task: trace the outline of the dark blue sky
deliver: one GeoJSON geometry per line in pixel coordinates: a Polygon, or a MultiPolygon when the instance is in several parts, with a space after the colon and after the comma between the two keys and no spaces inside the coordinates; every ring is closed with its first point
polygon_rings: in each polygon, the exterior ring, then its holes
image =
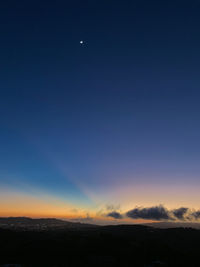
{"type": "MultiPolygon", "coordinates": [[[[115,188],[138,184],[145,186],[156,184],[163,188],[167,185],[178,184],[198,188],[199,184],[200,134],[199,116],[200,112],[200,17],[200,1],[104,1],[2,1],[0,5],[0,157],[0,183],[10,188],[27,192],[27,186],[40,189],[77,205],[92,205],[96,195],[104,197],[104,193],[108,194],[115,188]],[[85,41],[82,46],[80,40],[85,41]]],[[[119,199],[117,204],[123,203],[123,199],[119,199]]],[[[137,204],[137,197],[133,202],[137,204]]]]}

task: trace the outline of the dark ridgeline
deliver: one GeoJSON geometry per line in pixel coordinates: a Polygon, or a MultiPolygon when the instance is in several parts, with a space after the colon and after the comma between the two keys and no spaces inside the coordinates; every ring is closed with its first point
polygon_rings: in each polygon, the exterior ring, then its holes
{"type": "Polygon", "coordinates": [[[76,222],[71,222],[63,220],[61,220],[53,218],[46,218],[34,219],[26,217],[0,217],[0,228],[6,229],[10,229],[19,231],[19,230],[23,231],[32,230],[36,231],[37,230],[41,231],[52,230],[72,229],[87,228],[95,227],[95,225],[76,222]]]}
{"type": "Polygon", "coordinates": [[[25,267],[48,266],[52,267],[61,266],[102,266],[121,266],[125,267],[134,266],[148,267],[153,266],[174,266],[178,267],[191,266],[199,266],[200,236],[200,230],[189,228],[175,228],[165,229],[153,228],[148,226],[138,225],[97,226],[93,225],[74,223],[53,219],[8,218],[0,218],[0,266],[6,266],[7,263],[17,263],[25,267]]]}

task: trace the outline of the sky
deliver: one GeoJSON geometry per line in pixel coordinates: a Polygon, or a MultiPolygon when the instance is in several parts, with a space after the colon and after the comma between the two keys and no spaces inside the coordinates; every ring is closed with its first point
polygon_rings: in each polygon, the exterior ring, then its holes
{"type": "MultiPolygon", "coordinates": [[[[67,1],[17,1],[9,0],[0,2],[0,216],[56,217],[84,221],[111,223],[134,223],[159,218],[148,215],[144,212],[167,211],[178,219],[175,210],[185,207],[192,214],[200,208],[200,163],[200,125],[199,121],[200,107],[200,49],[200,2],[196,0],[192,1],[131,1],[127,0],[67,1]]],[[[161,219],[167,219],[171,216],[161,216],[161,219]]]]}

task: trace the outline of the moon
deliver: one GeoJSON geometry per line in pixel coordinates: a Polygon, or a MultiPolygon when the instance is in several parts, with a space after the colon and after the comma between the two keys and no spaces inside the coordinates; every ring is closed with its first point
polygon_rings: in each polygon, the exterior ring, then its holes
{"type": "Polygon", "coordinates": [[[84,44],[84,41],[82,40],[80,40],[80,44],[84,44]]]}

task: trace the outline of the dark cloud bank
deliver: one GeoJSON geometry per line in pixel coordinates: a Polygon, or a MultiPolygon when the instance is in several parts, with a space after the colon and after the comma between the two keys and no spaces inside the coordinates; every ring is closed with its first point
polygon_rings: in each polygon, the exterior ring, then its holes
{"type": "Polygon", "coordinates": [[[131,210],[126,213],[127,217],[134,219],[143,218],[141,219],[154,220],[169,220],[170,218],[170,216],[167,210],[162,206],[154,206],[156,207],[144,208],[136,208],[131,210]]]}
{"type": "Polygon", "coordinates": [[[108,213],[107,216],[110,217],[117,219],[122,219],[123,217],[119,212],[115,211],[108,213]]]}
{"type": "Polygon", "coordinates": [[[113,211],[108,213],[107,216],[116,219],[120,219],[128,217],[128,218],[137,219],[144,219],[149,220],[164,221],[162,220],[169,221],[191,221],[200,219],[200,210],[196,211],[192,211],[188,208],[184,207],[181,207],[176,209],[170,210],[161,205],[157,206],[149,207],[137,207],[131,210],[130,210],[124,214],[119,213],[121,212],[113,211]]]}

